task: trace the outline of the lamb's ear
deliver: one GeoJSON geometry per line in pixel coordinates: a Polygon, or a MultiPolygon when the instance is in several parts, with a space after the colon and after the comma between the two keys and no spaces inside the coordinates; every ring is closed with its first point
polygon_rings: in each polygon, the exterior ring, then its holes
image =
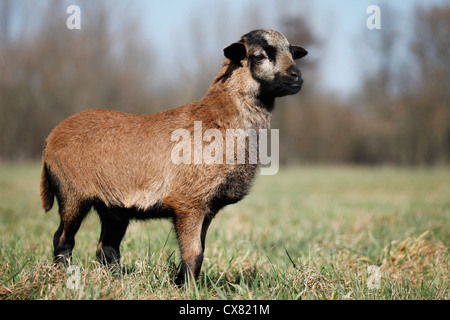
{"type": "Polygon", "coordinates": [[[238,63],[243,59],[244,59],[247,53],[246,48],[244,44],[240,42],[236,42],[228,46],[223,49],[225,57],[229,59],[234,62],[238,63]]]}
{"type": "Polygon", "coordinates": [[[299,59],[307,55],[308,54],[307,50],[300,46],[292,46],[292,53],[294,60],[299,59]]]}

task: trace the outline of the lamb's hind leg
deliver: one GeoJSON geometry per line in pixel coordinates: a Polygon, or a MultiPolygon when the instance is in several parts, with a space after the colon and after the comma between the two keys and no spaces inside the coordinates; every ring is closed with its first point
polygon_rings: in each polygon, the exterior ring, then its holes
{"type": "Polygon", "coordinates": [[[101,219],[101,233],[96,254],[99,261],[106,266],[115,266],[120,265],[120,244],[124,236],[129,223],[129,219],[124,212],[117,208],[109,208],[102,204],[97,204],[95,207],[101,219]]]}
{"type": "Polygon", "coordinates": [[[55,263],[61,263],[65,265],[70,261],[72,255],[72,251],[75,245],[75,236],[83,220],[89,211],[91,206],[90,204],[77,201],[59,201],[59,210],[61,221],[59,227],[55,233],[53,238],[54,252],[54,259],[55,263]]]}

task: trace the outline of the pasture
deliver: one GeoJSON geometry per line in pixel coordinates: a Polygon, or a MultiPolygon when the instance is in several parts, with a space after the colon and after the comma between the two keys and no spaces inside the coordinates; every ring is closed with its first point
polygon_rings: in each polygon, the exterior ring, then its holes
{"type": "Polygon", "coordinates": [[[94,257],[100,230],[99,216],[92,212],[84,221],[77,235],[72,263],[79,275],[75,288],[70,282],[74,274],[52,265],[52,237],[60,222],[56,206],[46,215],[41,207],[39,196],[40,164],[0,165],[0,299],[277,299],[450,299],[449,287],[450,201],[450,170],[446,168],[427,169],[314,166],[282,168],[275,176],[259,176],[249,196],[239,203],[225,208],[214,219],[207,235],[205,258],[198,282],[195,287],[176,287],[173,282],[180,259],[175,236],[170,222],[162,220],[132,223],[122,243],[122,261],[127,271],[120,279],[100,266],[94,257]]]}

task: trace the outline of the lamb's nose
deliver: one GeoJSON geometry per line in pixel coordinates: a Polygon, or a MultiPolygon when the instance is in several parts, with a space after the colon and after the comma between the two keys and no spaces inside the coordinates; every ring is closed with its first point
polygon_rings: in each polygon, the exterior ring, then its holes
{"type": "Polygon", "coordinates": [[[301,74],[299,70],[294,66],[292,66],[292,67],[288,69],[288,74],[294,82],[295,81],[299,81],[301,78],[301,74]]]}

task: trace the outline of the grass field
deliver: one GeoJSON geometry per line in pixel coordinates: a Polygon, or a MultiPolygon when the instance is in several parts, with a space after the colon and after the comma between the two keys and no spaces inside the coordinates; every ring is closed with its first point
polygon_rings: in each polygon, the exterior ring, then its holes
{"type": "Polygon", "coordinates": [[[259,176],[250,195],[242,201],[221,211],[211,225],[206,241],[206,252],[201,274],[196,287],[177,288],[173,283],[179,259],[176,240],[170,222],[164,221],[133,222],[130,226],[121,247],[123,263],[129,271],[119,280],[96,262],[95,252],[100,230],[99,219],[95,213],[88,215],[77,235],[73,263],[79,275],[77,286],[70,285],[75,275],[52,265],[52,237],[59,223],[56,207],[46,215],[41,207],[39,196],[40,165],[0,165],[0,299],[449,299],[450,187],[450,172],[448,168],[428,169],[371,168],[355,167],[303,167],[283,169],[275,176],[259,176]],[[376,272],[372,272],[371,265],[377,266],[376,272]]]}

